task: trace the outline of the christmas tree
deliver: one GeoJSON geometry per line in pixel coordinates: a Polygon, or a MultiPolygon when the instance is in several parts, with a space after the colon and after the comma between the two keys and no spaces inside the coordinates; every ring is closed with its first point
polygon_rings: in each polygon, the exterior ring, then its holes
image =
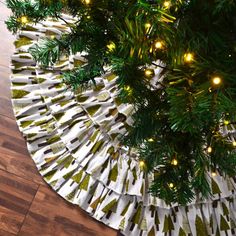
{"type": "Polygon", "coordinates": [[[82,53],[87,62],[63,74],[63,82],[73,89],[84,89],[92,85],[96,86],[94,78],[105,74],[111,71],[118,77],[119,97],[123,103],[130,103],[134,106],[133,125],[128,128],[128,132],[122,139],[122,144],[136,149],[140,160],[140,167],[145,171],[154,173],[154,179],[149,192],[169,203],[187,204],[196,197],[205,198],[212,193],[209,181],[211,176],[220,175],[234,176],[236,172],[236,141],[235,137],[236,91],[236,1],[220,0],[178,0],[174,1],[152,0],[58,0],[52,1],[48,0],[7,0],[8,7],[12,10],[13,14],[6,23],[9,29],[14,33],[28,26],[50,17],[61,19],[70,27],[70,31],[58,37],[50,37],[29,49],[32,56],[44,67],[52,66],[63,55],[82,53]],[[63,13],[72,14],[75,19],[74,24],[63,19],[63,13]]]}

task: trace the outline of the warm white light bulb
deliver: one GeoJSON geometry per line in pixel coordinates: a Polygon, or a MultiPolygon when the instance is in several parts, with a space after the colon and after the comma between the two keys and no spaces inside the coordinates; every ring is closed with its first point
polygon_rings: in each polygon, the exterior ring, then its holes
{"type": "Polygon", "coordinates": [[[139,165],[142,169],[145,165],[145,162],[144,161],[140,161],[139,164],[139,165]]]}
{"type": "Polygon", "coordinates": [[[213,78],[212,81],[214,85],[219,85],[222,81],[220,77],[217,76],[213,78]]]}
{"type": "Polygon", "coordinates": [[[155,44],[155,48],[158,49],[164,48],[163,47],[163,43],[161,41],[157,41],[155,44]]]}
{"type": "Polygon", "coordinates": [[[218,176],[217,175],[217,173],[215,172],[213,172],[211,173],[212,177],[218,176]]]}
{"type": "Polygon", "coordinates": [[[21,23],[24,24],[28,23],[28,18],[26,16],[22,16],[20,19],[21,23]]]}
{"type": "Polygon", "coordinates": [[[184,61],[188,63],[192,62],[194,59],[194,55],[191,53],[188,53],[184,54],[184,61]]]}
{"type": "Polygon", "coordinates": [[[115,51],[113,50],[117,47],[116,46],[114,42],[111,42],[111,43],[107,45],[107,49],[108,48],[110,52],[115,51]]]}
{"type": "Polygon", "coordinates": [[[130,92],[131,90],[130,86],[124,86],[124,90],[127,92],[130,92]]]}
{"type": "Polygon", "coordinates": [[[171,4],[170,1],[165,1],[163,4],[165,8],[169,8],[171,4]]]}
{"type": "Polygon", "coordinates": [[[151,26],[151,24],[150,23],[146,23],[145,26],[145,28],[149,29],[151,26]]]}
{"type": "Polygon", "coordinates": [[[152,138],[150,138],[146,141],[150,142],[154,142],[154,139],[152,138]]]}
{"type": "Polygon", "coordinates": [[[177,159],[173,159],[171,162],[171,164],[177,166],[178,164],[178,160],[177,159]]]}
{"type": "Polygon", "coordinates": [[[226,120],[224,120],[224,125],[229,125],[230,121],[226,120]]]}
{"type": "Polygon", "coordinates": [[[207,150],[208,153],[212,153],[212,147],[208,147],[207,150]]]}
{"type": "Polygon", "coordinates": [[[145,72],[145,76],[149,77],[150,76],[153,74],[152,70],[148,69],[146,69],[145,72]]]}

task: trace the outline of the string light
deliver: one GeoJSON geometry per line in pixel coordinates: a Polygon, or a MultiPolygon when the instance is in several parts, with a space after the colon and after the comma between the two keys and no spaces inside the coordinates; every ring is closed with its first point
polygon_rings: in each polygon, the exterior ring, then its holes
{"type": "Polygon", "coordinates": [[[151,24],[150,23],[146,23],[145,25],[146,33],[150,30],[151,26],[151,24]]]}
{"type": "Polygon", "coordinates": [[[108,48],[110,52],[115,51],[113,50],[117,47],[116,46],[114,42],[111,42],[111,43],[107,45],[107,49],[108,48]]]}
{"type": "Polygon", "coordinates": [[[194,55],[191,53],[187,53],[185,54],[184,55],[184,61],[187,63],[189,63],[193,61],[194,59],[194,55]]]}
{"type": "Polygon", "coordinates": [[[146,23],[145,26],[146,29],[148,29],[152,26],[151,25],[150,23],[146,23]]]}
{"type": "Polygon", "coordinates": [[[172,165],[177,166],[178,164],[178,160],[177,159],[173,159],[171,162],[172,165]]]}
{"type": "Polygon", "coordinates": [[[171,4],[170,1],[165,1],[163,4],[163,5],[165,8],[169,8],[171,4]]]}
{"type": "Polygon", "coordinates": [[[154,139],[152,138],[150,138],[146,141],[150,142],[154,142],[154,139]]]}
{"type": "Polygon", "coordinates": [[[208,154],[209,153],[212,153],[212,147],[209,146],[207,149],[208,154]]]}
{"type": "Polygon", "coordinates": [[[142,159],[139,163],[140,168],[141,168],[145,167],[145,163],[142,159]]]}
{"type": "Polygon", "coordinates": [[[212,81],[214,85],[218,85],[221,84],[222,80],[220,77],[217,76],[213,78],[212,81]]]}
{"type": "Polygon", "coordinates": [[[55,39],[55,35],[51,35],[50,37],[51,39],[55,39]]]}
{"type": "Polygon", "coordinates": [[[213,172],[211,173],[212,177],[218,176],[217,175],[217,173],[215,172],[213,172]]]}
{"type": "Polygon", "coordinates": [[[163,47],[163,43],[160,41],[156,41],[155,44],[155,48],[158,49],[162,49],[163,47]]]}
{"type": "Polygon", "coordinates": [[[173,183],[169,183],[169,187],[172,188],[174,187],[174,184],[173,183]]]}
{"type": "Polygon", "coordinates": [[[91,3],[91,0],[84,0],[84,3],[87,4],[87,5],[91,3]]]}
{"type": "Polygon", "coordinates": [[[130,86],[125,86],[124,89],[126,91],[130,91],[131,90],[130,86]]]}
{"type": "Polygon", "coordinates": [[[224,120],[224,125],[229,125],[230,121],[226,120],[224,120]]]}
{"type": "Polygon", "coordinates": [[[132,94],[132,90],[130,86],[124,86],[124,91],[126,91],[128,95],[131,95],[132,94]]]}
{"type": "Polygon", "coordinates": [[[234,141],[233,144],[234,147],[236,147],[236,141],[234,141]]]}
{"type": "Polygon", "coordinates": [[[146,69],[145,71],[145,75],[148,79],[149,78],[153,77],[155,73],[153,69],[146,69]]]}
{"type": "Polygon", "coordinates": [[[20,18],[20,22],[23,24],[27,24],[28,23],[28,19],[27,16],[23,16],[20,18]]]}

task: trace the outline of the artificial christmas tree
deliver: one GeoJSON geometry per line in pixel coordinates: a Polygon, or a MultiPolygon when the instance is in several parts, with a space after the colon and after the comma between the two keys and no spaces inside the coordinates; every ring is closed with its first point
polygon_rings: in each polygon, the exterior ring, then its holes
{"type": "Polygon", "coordinates": [[[235,117],[235,23],[234,12],[236,5],[234,1],[103,1],[7,1],[14,13],[7,23],[12,32],[21,32],[16,42],[17,52],[13,59],[13,102],[19,126],[27,139],[32,156],[45,179],[57,192],[68,200],[79,205],[99,220],[115,228],[120,228],[126,234],[134,234],[140,232],[159,235],[175,232],[185,234],[203,232],[195,227],[200,221],[204,232],[224,232],[228,234],[233,227],[234,217],[232,216],[234,199],[235,151],[234,123],[235,117]],[[224,215],[226,205],[230,216],[226,222],[229,227],[221,227],[221,221],[213,211],[217,211],[218,215],[224,215]],[[213,224],[203,221],[208,215],[212,215],[213,224]],[[73,17],[63,14],[70,13],[73,17]],[[190,205],[185,208],[180,205],[190,205]]]}
{"type": "Polygon", "coordinates": [[[72,71],[65,72],[63,79],[69,86],[80,89],[95,83],[95,78],[111,71],[118,76],[119,96],[122,102],[130,103],[134,106],[133,125],[127,128],[127,134],[123,139],[123,143],[136,150],[143,166],[149,171],[154,171],[155,179],[150,190],[154,194],[169,203],[174,202],[184,204],[192,200],[197,192],[202,197],[207,197],[211,191],[207,178],[207,172],[235,175],[236,167],[235,141],[233,135],[229,136],[223,129],[224,125],[232,129],[234,125],[236,101],[235,96],[235,49],[236,27],[234,12],[236,5],[234,1],[202,1],[198,0],[186,1],[110,1],[106,0],[96,1],[24,1],[8,0],[8,5],[12,10],[14,14],[7,22],[8,28],[15,32],[29,22],[36,22],[50,16],[61,19],[61,12],[68,12],[76,18],[73,24],[65,21],[71,31],[58,37],[50,36],[31,48],[30,52],[39,63],[44,66],[53,65],[63,55],[77,52],[84,53],[85,62],[79,65],[72,71]]]}

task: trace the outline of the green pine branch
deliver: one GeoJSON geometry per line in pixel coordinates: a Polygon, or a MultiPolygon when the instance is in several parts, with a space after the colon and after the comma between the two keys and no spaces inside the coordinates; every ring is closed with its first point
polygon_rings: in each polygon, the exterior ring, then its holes
{"type": "Polygon", "coordinates": [[[152,194],[163,199],[169,204],[175,203],[186,204],[195,198],[205,198],[211,195],[213,191],[209,182],[209,173],[213,172],[222,175],[236,176],[236,157],[234,132],[230,134],[222,133],[223,126],[234,131],[236,114],[236,22],[235,18],[236,6],[235,1],[219,0],[214,1],[192,0],[165,1],[161,0],[91,0],[87,5],[85,1],[49,0],[31,1],[7,0],[8,7],[12,9],[13,14],[6,23],[9,29],[14,33],[26,27],[26,23],[22,22],[23,15],[32,24],[51,17],[62,19],[61,12],[72,14],[75,18],[74,24],[64,21],[71,31],[53,39],[46,38],[32,47],[30,51],[37,62],[44,66],[53,66],[64,55],[83,53],[86,63],[64,73],[63,80],[70,87],[76,90],[95,84],[95,77],[100,76],[105,73],[104,68],[109,67],[116,76],[119,89],[119,97],[123,103],[130,103],[134,105],[133,123],[121,141],[125,145],[136,148],[141,160],[145,163],[144,171],[155,173],[155,178],[149,190],[152,194]],[[149,82],[153,79],[146,75],[146,70],[155,66],[163,69],[160,75],[160,79],[155,86],[149,82]],[[218,78],[218,83],[214,83],[214,78],[218,78]]]}

